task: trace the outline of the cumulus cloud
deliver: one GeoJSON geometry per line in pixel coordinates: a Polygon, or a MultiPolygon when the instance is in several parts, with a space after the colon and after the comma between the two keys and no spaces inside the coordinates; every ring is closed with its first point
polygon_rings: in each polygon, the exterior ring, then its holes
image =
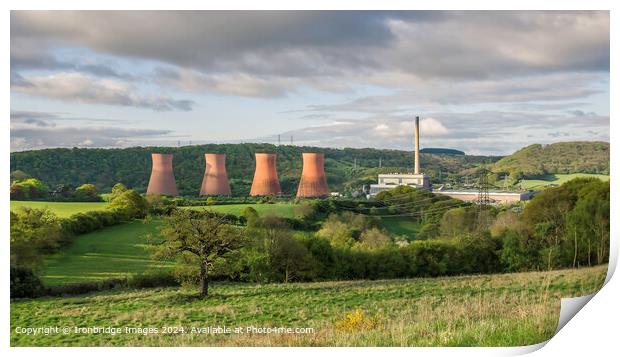
{"type": "MultiPolygon", "coordinates": [[[[609,116],[594,115],[585,120],[581,117],[568,114],[550,115],[538,113],[485,111],[472,113],[432,113],[430,117],[420,118],[421,147],[439,147],[460,149],[470,154],[507,154],[532,143],[548,143],[556,141],[560,138],[565,141],[578,140],[596,140],[609,141],[609,116]]],[[[283,137],[294,136],[296,144],[332,147],[375,147],[410,150],[413,146],[413,116],[379,114],[360,119],[348,119],[281,133],[283,137]]]]}
{"type": "Polygon", "coordinates": [[[147,108],[158,111],[170,111],[174,110],[187,111],[192,110],[193,102],[189,100],[177,100],[169,97],[161,96],[142,95],[136,93],[137,89],[126,82],[108,79],[100,79],[81,73],[67,72],[48,75],[23,77],[21,82],[12,84],[11,88],[13,91],[30,95],[51,98],[66,101],[75,101],[94,104],[106,104],[147,108]]]}
{"type": "MultiPolygon", "coordinates": [[[[411,113],[426,113],[422,121],[423,146],[453,147],[473,153],[486,152],[506,153],[533,142],[547,142],[554,139],[604,140],[609,137],[609,116],[602,99],[609,90],[609,11],[296,11],[292,12],[134,11],[12,11],[11,16],[11,91],[66,101],[136,107],[159,111],[188,111],[196,105],[191,101],[176,99],[184,93],[192,98],[211,93],[266,99],[293,97],[293,108],[285,112],[288,119],[313,120],[323,123],[285,133],[295,136],[296,142],[324,146],[407,148],[411,147],[411,113]],[[61,53],[84,50],[93,55],[70,58],[61,53]]],[[[12,128],[62,133],[59,118],[32,117],[12,120],[12,128]]],[[[99,145],[98,140],[83,135],[77,143],[99,145]]],[[[130,141],[120,138],[119,145],[130,141]]],[[[27,139],[16,137],[16,143],[27,139]]]]}
{"type": "Polygon", "coordinates": [[[567,72],[609,72],[609,12],[509,11],[492,12],[374,11],[217,12],[213,11],[119,11],[115,12],[79,11],[13,11],[11,15],[11,41],[12,63],[49,68],[59,65],[39,49],[53,45],[85,47],[97,52],[128,58],[139,58],[163,63],[187,72],[170,82],[184,88],[247,96],[272,96],[283,95],[305,85],[330,91],[350,90],[350,82],[400,87],[434,79],[477,80],[567,72]]]}

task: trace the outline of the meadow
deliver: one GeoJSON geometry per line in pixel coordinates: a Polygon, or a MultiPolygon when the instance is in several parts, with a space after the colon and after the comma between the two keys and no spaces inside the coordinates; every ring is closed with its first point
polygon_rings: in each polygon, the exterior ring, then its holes
{"type": "Polygon", "coordinates": [[[602,286],[608,267],[604,265],[588,268],[540,272],[374,281],[347,281],[261,285],[234,283],[215,283],[208,298],[200,298],[194,288],[163,288],[132,290],[115,290],[72,297],[60,297],[13,301],[11,305],[11,346],[513,346],[539,343],[552,337],[557,327],[561,297],[579,296],[595,292],[602,286]],[[240,327],[245,332],[248,326],[304,328],[306,333],[206,333],[191,328],[218,327],[240,327]],[[18,334],[15,329],[36,326],[69,327],[68,332],[32,335],[18,334]],[[74,327],[121,327],[121,333],[76,333],[74,327]],[[128,333],[126,327],[159,329],[150,331],[140,330],[128,333]]]}
{"type": "Polygon", "coordinates": [[[416,222],[410,217],[382,217],[381,222],[384,228],[390,233],[396,236],[400,236],[404,235],[412,239],[415,237],[420,228],[420,224],[416,222]]]}
{"type": "Polygon", "coordinates": [[[132,222],[106,228],[90,233],[79,236],[74,242],[61,252],[48,256],[45,260],[44,269],[41,277],[45,284],[54,285],[70,283],[97,281],[113,278],[124,278],[136,273],[168,268],[172,264],[151,259],[146,247],[147,243],[145,238],[147,234],[158,234],[159,220],[137,220],[132,222]]]}
{"type": "Polygon", "coordinates": [[[294,209],[296,204],[280,203],[276,203],[272,204],[234,204],[222,205],[200,206],[195,206],[183,207],[187,209],[200,210],[208,210],[225,214],[241,215],[243,210],[247,207],[252,207],[261,215],[271,214],[283,217],[292,218],[295,216],[294,209]]]}
{"type": "MultiPolygon", "coordinates": [[[[134,274],[149,271],[169,268],[171,264],[151,259],[146,247],[146,234],[158,234],[159,219],[152,220],[139,220],[103,229],[77,237],[66,249],[45,258],[41,279],[48,285],[98,281],[114,278],[125,278],[134,274]]],[[[76,213],[105,209],[107,202],[51,202],[29,201],[11,201],[11,209],[23,206],[49,209],[60,217],[67,217],[76,213]]],[[[241,204],[185,207],[186,209],[209,210],[229,214],[240,215],[245,207],[253,207],[260,215],[271,214],[286,217],[294,217],[294,204],[279,203],[275,204],[241,204]]],[[[382,218],[382,224],[393,235],[406,235],[412,239],[420,227],[406,217],[382,218]]]]}
{"type": "Polygon", "coordinates": [[[540,179],[535,179],[521,180],[517,185],[524,189],[530,189],[539,190],[551,185],[561,185],[566,182],[576,178],[583,177],[587,178],[591,177],[593,178],[597,178],[603,181],[609,181],[610,177],[609,175],[597,174],[578,173],[574,174],[551,174],[547,175],[540,179]]]}
{"type": "Polygon", "coordinates": [[[39,209],[43,209],[46,208],[53,212],[60,217],[65,218],[77,213],[99,210],[103,210],[108,206],[108,202],[56,202],[34,201],[10,201],[10,209],[14,210],[20,207],[27,207],[39,209]]]}

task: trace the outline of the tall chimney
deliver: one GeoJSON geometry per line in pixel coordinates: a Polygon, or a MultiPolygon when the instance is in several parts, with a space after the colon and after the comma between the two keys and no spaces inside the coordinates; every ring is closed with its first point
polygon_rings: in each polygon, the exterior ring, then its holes
{"type": "Polygon", "coordinates": [[[302,176],[298,188],[297,197],[316,197],[327,196],[330,192],[326,180],[324,169],[324,154],[320,153],[302,153],[303,161],[302,176]]]}
{"type": "Polygon", "coordinates": [[[205,156],[205,172],[200,191],[200,196],[213,195],[230,195],[231,192],[226,170],[225,162],[226,156],[225,154],[211,154],[207,153],[205,156]]]}
{"type": "Polygon", "coordinates": [[[147,194],[154,194],[174,196],[178,195],[172,164],[173,154],[168,154],[152,153],[152,170],[147,190],[147,194]]]}
{"type": "Polygon", "coordinates": [[[416,116],[415,121],[415,146],[414,151],[415,161],[415,165],[414,174],[417,174],[416,175],[420,173],[420,165],[419,152],[420,148],[419,143],[419,116],[416,116]]]}
{"type": "Polygon", "coordinates": [[[272,153],[255,153],[256,161],[256,165],[254,177],[250,193],[251,196],[258,196],[277,195],[281,193],[281,189],[276,168],[276,154],[272,153]]]}

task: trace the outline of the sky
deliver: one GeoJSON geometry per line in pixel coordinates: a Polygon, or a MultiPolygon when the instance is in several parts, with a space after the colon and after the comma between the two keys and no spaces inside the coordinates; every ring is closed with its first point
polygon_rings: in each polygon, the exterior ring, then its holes
{"type": "Polygon", "coordinates": [[[529,144],[579,140],[609,140],[610,12],[542,11],[236,11],[11,11],[11,151],[61,147],[93,147],[170,146],[207,143],[263,142],[289,144],[328,147],[412,149],[413,117],[421,117],[421,147],[455,148],[470,154],[505,155],[529,144]]]}

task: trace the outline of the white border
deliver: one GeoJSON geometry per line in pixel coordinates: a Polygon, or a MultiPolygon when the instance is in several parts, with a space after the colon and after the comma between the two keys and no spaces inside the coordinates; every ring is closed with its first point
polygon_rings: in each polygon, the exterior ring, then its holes
{"type": "MultiPolygon", "coordinates": [[[[611,64],[618,58],[617,33],[617,16],[614,11],[618,9],[618,2],[597,0],[581,1],[574,0],[554,1],[529,0],[513,1],[474,0],[465,2],[457,0],[412,1],[398,0],[371,1],[361,0],[350,3],[320,0],[281,1],[275,0],[250,1],[234,0],[210,3],[186,0],[168,1],[161,0],[141,1],[101,0],[87,1],[66,0],[60,1],[25,0],[2,2],[6,10],[3,14],[4,49],[2,79],[5,86],[3,101],[5,124],[4,140],[5,154],[2,158],[4,170],[2,181],[5,188],[9,185],[10,117],[9,55],[10,51],[10,9],[159,9],[326,9],[360,9],[477,10],[611,10],[611,64]]],[[[536,353],[542,355],[599,353],[605,355],[616,349],[618,305],[620,298],[620,284],[617,279],[609,281],[615,269],[618,257],[618,220],[612,220],[612,241],[609,272],[607,278],[609,282],[565,327],[540,350],[536,353]]],[[[181,350],[177,348],[151,348],[111,349],[53,348],[40,349],[22,348],[8,350],[10,333],[9,290],[5,288],[1,314],[6,324],[2,336],[2,345],[6,352],[18,355],[29,355],[43,353],[51,355],[107,355],[111,353],[164,355],[181,350]]],[[[538,345],[519,348],[390,348],[390,353],[406,355],[417,354],[445,356],[457,354],[474,356],[519,354],[531,352],[542,346],[538,345]]],[[[318,350],[310,348],[298,348],[293,351],[285,348],[220,348],[216,350],[192,349],[184,348],[181,353],[202,356],[206,353],[214,353],[226,355],[250,354],[289,355],[314,355],[318,350]]],[[[610,125],[611,159],[612,217],[619,217],[618,200],[620,189],[616,183],[618,175],[618,151],[614,142],[618,139],[618,125],[611,120],[610,125]]],[[[4,268],[1,272],[5,287],[9,286],[9,258],[8,219],[0,222],[5,233],[4,247],[1,251],[4,268]]],[[[376,348],[352,349],[322,348],[321,353],[335,354],[345,352],[374,355],[385,351],[376,348]]],[[[9,199],[8,190],[2,190],[3,205],[0,217],[9,217],[9,199]]],[[[617,74],[611,69],[610,98],[617,98],[617,74]]],[[[619,111],[617,101],[611,101],[610,119],[619,111]]]]}

